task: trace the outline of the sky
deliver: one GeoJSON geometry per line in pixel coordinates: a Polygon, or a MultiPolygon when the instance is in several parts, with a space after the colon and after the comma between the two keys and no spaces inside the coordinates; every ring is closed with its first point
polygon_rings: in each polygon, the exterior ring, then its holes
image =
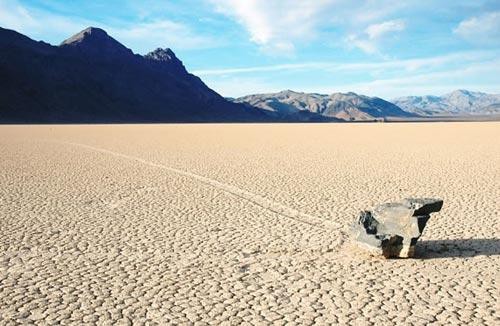
{"type": "Polygon", "coordinates": [[[42,40],[55,45],[88,26],[103,28],[113,37],[137,53],[145,54],[157,48],[171,48],[182,61],[189,71],[199,76],[209,86],[224,96],[235,97],[251,94],[275,92],[287,89],[317,93],[352,92],[389,99],[410,95],[442,95],[457,89],[465,89],[490,93],[500,93],[500,0],[494,0],[297,0],[120,0],[94,1],[0,0],[0,26],[18,31],[36,40],[42,40]]]}

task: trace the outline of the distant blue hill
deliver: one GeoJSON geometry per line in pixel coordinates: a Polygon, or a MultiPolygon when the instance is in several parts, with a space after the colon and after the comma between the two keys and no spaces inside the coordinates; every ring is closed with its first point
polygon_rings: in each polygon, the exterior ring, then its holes
{"type": "Polygon", "coordinates": [[[370,97],[353,93],[336,93],[328,95],[322,94],[297,92],[289,90],[285,90],[277,93],[259,94],[249,95],[232,100],[237,103],[245,103],[250,106],[260,108],[269,114],[282,118],[290,118],[300,114],[315,114],[323,117],[343,120],[348,121],[365,121],[382,120],[386,118],[391,118],[406,119],[419,117],[418,114],[406,112],[396,105],[377,97],[370,97]]]}
{"type": "Polygon", "coordinates": [[[435,96],[431,95],[423,96],[411,96],[396,98],[392,102],[407,111],[426,116],[463,116],[486,115],[491,115],[500,114],[500,94],[488,94],[480,92],[476,92],[465,90],[457,90],[442,96],[435,96]]]}

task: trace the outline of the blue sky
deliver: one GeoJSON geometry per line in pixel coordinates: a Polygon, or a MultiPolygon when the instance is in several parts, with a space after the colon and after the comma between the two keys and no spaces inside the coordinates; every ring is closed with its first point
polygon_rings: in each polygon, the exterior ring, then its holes
{"type": "Polygon", "coordinates": [[[325,93],[353,91],[358,93],[386,98],[409,95],[443,94],[459,88],[500,94],[500,0],[434,0],[377,0],[354,1],[342,0],[192,0],[96,1],[0,0],[0,26],[16,30],[34,39],[57,44],[87,26],[100,27],[135,52],[144,54],[158,47],[171,47],[190,71],[201,77],[209,86],[225,96],[237,96],[290,89],[298,91],[325,93]]]}

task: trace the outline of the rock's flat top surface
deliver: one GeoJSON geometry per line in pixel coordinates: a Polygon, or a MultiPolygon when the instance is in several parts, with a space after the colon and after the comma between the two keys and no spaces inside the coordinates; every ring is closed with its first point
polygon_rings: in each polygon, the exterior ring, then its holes
{"type": "Polygon", "coordinates": [[[224,321],[266,323],[281,319],[299,324],[336,324],[423,325],[433,321],[439,324],[494,325],[498,320],[500,247],[499,238],[500,158],[499,123],[407,123],[403,124],[217,125],[26,126],[0,126],[0,305],[0,325],[17,320],[42,320],[78,324],[85,323],[158,321],[163,324],[205,320],[212,324],[224,321]],[[439,197],[446,200],[438,218],[431,217],[419,243],[426,250],[423,259],[385,261],[368,257],[348,246],[348,226],[359,209],[408,197],[439,197]]]}

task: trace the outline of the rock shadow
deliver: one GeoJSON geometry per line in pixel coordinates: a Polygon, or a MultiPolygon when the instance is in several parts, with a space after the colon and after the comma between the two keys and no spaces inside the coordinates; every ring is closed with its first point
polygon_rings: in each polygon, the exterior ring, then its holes
{"type": "Polygon", "coordinates": [[[482,255],[489,256],[500,255],[500,239],[491,238],[493,239],[464,239],[442,240],[426,240],[417,242],[415,258],[425,259],[442,258],[451,258],[455,257],[460,258],[473,257],[482,255]]]}

